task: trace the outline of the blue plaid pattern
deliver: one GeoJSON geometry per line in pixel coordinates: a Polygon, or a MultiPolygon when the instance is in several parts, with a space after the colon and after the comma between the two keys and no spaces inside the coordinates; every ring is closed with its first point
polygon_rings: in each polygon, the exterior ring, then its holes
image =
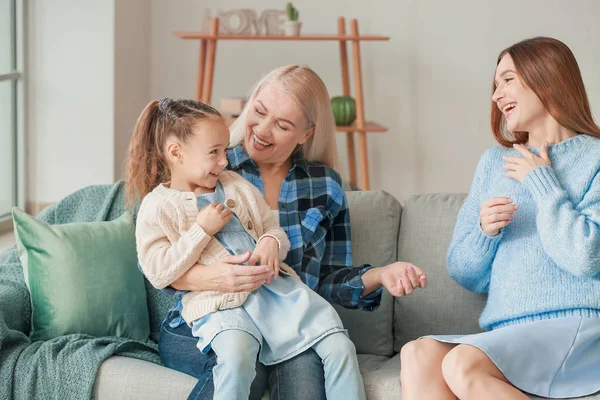
{"type": "MultiPolygon", "coordinates": [[[[309,162],[297,155],[292,157],[292,166],[281,187],[279,202],[280,224],[287,234],[291,243],[291,248],[285,261],[290,266],[298,273],[303,282],[333,304],[339,304],[346,308],[353,309],[361,308],[366,311],[373,311],[380,305],[382,288],[363,297],[364,286],[360,276],[373,267],[367,264],[356,267],[352,266],[350,219],[347,202],[340,175],[335,170],[321,163],[309,162]]],[[[241,145],[227,150],[228,168],[238,173],[254,185],[264,196],[264,188],[259,169],[241,145]]]]}

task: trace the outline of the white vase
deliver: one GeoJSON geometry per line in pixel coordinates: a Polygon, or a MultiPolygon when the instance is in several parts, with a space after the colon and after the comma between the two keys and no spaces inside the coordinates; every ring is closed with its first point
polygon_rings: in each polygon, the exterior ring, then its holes
{"type": "Polygon", "coordinates": [[[302,23],[299,21],[294,21],[286,20],[284,23],[284,28],[285,36],[296,36],[300,35],[300,32],[302,23]]]}

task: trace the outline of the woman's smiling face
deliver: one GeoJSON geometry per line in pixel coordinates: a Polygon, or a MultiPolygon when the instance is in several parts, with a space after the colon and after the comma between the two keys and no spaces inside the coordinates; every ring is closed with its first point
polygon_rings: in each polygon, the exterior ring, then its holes
{"type": "Polygon", "coordinates": [[[549,114],[541,101],[535,93],[528,87],[527,87],[518,74],[511,56],[507,53],[498,64],[494,82],[496,87],[492,98],[502,113],[506,121],[506,126],[509,131],[514,132],[528,132],[546,118],[549,114]]]}
{"type": "Polygon", "coordinates": [[[245,148],[251,158],[259,164],[263,163],[272,164],[283,164],[288,160],[297,146],[305,143],[314,130],[307,126],[307,117],[302,109],[289,94],[284,91],[279,83],[275,82],[266,85],[258,94],[253,103],[248,105],[246,120],[245,148]]]}

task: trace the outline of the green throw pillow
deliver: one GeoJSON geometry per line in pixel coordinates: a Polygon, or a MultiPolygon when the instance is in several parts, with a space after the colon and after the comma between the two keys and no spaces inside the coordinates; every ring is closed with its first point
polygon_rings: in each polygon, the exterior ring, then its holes
{"type": "Polygon", "coordinates": [[[146,342],[149,335],[149,320],[143,274],[138,270],[135,237],[135,230],[129,211],[113,221],[50,225],[31,216],[14,206],[13,211],[15,237],[26,283],[30,292],[32,307],[32,340],[47,340],[58,336],[78,333],[96,336],[117,336],[146,342]]]}

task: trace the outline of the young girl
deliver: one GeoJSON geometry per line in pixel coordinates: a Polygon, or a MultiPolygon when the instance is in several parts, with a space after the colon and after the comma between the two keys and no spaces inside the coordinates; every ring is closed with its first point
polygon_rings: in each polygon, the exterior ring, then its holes
{"type": "Polygon", "coordinates": [[[485,333],[462,336],[434,336],[409,343],[401,350],[403,399],[529,399],[522,391],[548,398],[568,398],[588,395],[600,391],[600,128],[594,122],[577,62],[567,45],[555,39],[540,37],[519,42],[500,53],[493,83],[492,125],[495,137],[501,145],[486,151],[479,162],[470,192],[460,211],[448,255],[448,269],[452,278],[469,290],[488,293],[488,302],[479,320],[485,333]]]}
{"type": "Polygon", "coordinates": [[[203,352],[215,350],[218,365],[213,368],[215,399],[247,399],[255,373],[256,358],[266,365],[282,362],[312,347],[322,359],[326,373],[326,393],[329,398],[365,399],[365,393],[353,344],[347,336],[338,315],[331,305],[300,281],[294,270],[282,263],[290,247],[286,234],[278,225],[270,209],[256,188],[236,173],[224,170],[227,165],[226,152],[229,142],[229,131],[218,111],[204,104],[189,100],[172,100],[167,98],[149,103],[137,121],[130,148],[130,168],[128,178],[129,200],[133,203],[137,196],[143,199],[137,216],[136,239],[140,266],[149,281],[158,289],[166,288],[196,263],[207,265],[227,256],[252,252],[251,260],[272,270],[275,278],[252,292],[189,291],[183,295],[178,305],[182,316],[198,339],[197,347],[203,352]]]}

